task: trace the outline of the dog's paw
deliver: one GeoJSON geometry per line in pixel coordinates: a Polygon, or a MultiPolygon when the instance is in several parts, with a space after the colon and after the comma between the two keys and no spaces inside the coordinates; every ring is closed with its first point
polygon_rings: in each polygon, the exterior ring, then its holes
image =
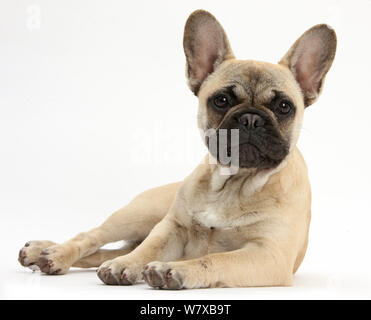
{"type": "Polygon", "coordinates": [[[71,250],[61,245],[53,245],[41,251],[41,252],[36,263],[42,272],[51,275],[58,275],[67,273],[72,264],[73,259],[71,250]]]}
{"type": "Polygon", "coordinates": [[[97,274],[102,282],[108,285],[132,285],[143,278],[141,276],[142,265],[138,265],[137,263],[133,263],[128,259],[124,256],[115,259],[104,262],[97,270],[97,274]]]}
{"type": "Polygon", "coordinates": [[[24,246],[19,252],[18,259],[19,262],[22,266],[27,267],[33,270],[36,270],[40,268],[37,265],[41,252],[45,249],[51,246],[55,245],[55,243],[51,241],[43,240],[45,241],[28,241],[24,246]]]}
{"type": "Polygon", "coordinates": [[[183,276],[180,271],[173,267],[172,267],[170,263],[158,262],[151,262],[145,266],[142,273],[144,279],[149,286],[156,288],[175,290],[183,289],[184,287],[183,280],[183,276]]]}

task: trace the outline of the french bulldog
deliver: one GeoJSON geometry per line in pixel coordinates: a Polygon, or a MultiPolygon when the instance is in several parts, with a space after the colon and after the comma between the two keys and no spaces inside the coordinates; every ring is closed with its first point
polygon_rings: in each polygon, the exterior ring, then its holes
{"type": "Polygon", "coordinates": [[[304,33],[277,64],[248,60],[236,60],[225,32],[214,16],[204,10],[197,10],[190,15],[185,25],[184,44],[186,71],[189,87],[199,100],[198,125],[203,132],[214,132],[203,137],[209,151],[205,159],[184,181],[163,186],[142,193],[126,206],[114,213],[101,226],[80,234],[63,244],[46,241],[29,241],[19,252],[19,261],[23,266],[40,269],[45,274],[66,274],[71,266],[84,268],[97,267],[97,275],[106,285],[133,285],[143,279],[151,287],[167,289],[264,286],[293,286],[293,276],[302,262],[306,251],[311,214],[311,193],[306,164],[296,145],[301,128],[305,108],[314,103],[321,92],[325,77],[334,60],[337,42],[334,30],[326,24],[316,25],[304,33]],[[105,244],[125,239],[126,246],[118,250],[99,249],[105,244]],[[224,147],[218,135],[226,131],[224,147]],[[232,143],[232,131],[238,133],[236,142],[232,143]],[[234,155],[234,160],[228,164],[223,160],[234,155]],[[215,136],[213,147],[209,141],[215,136]]]}

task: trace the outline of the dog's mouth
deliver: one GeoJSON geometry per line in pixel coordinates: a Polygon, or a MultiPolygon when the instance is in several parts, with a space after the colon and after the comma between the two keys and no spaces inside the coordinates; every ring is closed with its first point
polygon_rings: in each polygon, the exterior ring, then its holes
{"type": "Polygon", "coordinates": [[[276,129],[270,128],[268,131],[266,128],[252,132],[247,132],[238,128],[233,128],[229,129],[220,129],[215,132],[214,142],[210,143],[210,137],[207,137],[206,141],[210,154],[217,160],[219,164],[226,165],[232,164],[241,168],[271,169],[277,167],[289,153],[289,144],[279,133],[276,129]]]}
{"type": "Polygon", "coordinates": [[[288,153],[288,148],[284,145],[270,145],[266,147],[262,148],[256,145],[249,143],[239,144],[239,167],[244,168],[270,169],[278,166],[287,155],[288,153]]]}

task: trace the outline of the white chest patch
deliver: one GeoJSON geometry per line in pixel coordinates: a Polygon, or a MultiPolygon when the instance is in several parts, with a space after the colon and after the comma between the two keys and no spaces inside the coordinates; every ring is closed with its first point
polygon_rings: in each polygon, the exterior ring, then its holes
{"type": "MultiPolygon", "coordinates": [[[[226,229],[245,226],[258,221],[264,218],[264,212],[242,212],[240,209],[239,196],[243,196],[246,201],[250,197],[256,192],[259,192],[264,186],[272,175],[281,169],[282,165],[277,168],[266,172],[259,173],[243,185],[242,194],[238,192],[233,192],[233,189],[228,189],[232,192],[221,192],[216,195],[211,189],[210,194],[210,200],[202,210],[195,211],[190,208],[189,212],[196,221],[208,228],[214,227],[215,228],[226,229]]],[[[227,185],[226,188],[230,188],[227,185]]]]}
{"type": "Polygon", "coordinates": [[[199,223],[204,226],[208,228],[227,229],[246,226],[254,223],[263,219],[265,216],[264,212],[250,212],[242,213],[236,216],[230,216],[230,215],[227,209],[221,211],[211,209],[201,212],[194,213],[193,218],[199,223]]]}
{"type": "Polygon", "coordinates": [[[209,209],[203,212],[199,212],[194,214],[194,217],[199,223],[208,228],[216,227],[219,228],[227,228],[229,227],[225,220],[226,219],[223,219],[221,215],[216,212],[215,210],[209,209]]]}

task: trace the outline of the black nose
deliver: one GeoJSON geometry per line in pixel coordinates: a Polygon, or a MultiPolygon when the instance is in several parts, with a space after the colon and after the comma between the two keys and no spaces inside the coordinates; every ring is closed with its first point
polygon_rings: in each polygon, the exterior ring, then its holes
{"type": "Polygon", "coordinates": [[[246,114],[242,114],[238,119],[238,122],[244,126],[249,129],[256,129],[256,128],[264,126],[265,122],[263,118],[257,114],[249,113],[244,113],[246,114]]]}

